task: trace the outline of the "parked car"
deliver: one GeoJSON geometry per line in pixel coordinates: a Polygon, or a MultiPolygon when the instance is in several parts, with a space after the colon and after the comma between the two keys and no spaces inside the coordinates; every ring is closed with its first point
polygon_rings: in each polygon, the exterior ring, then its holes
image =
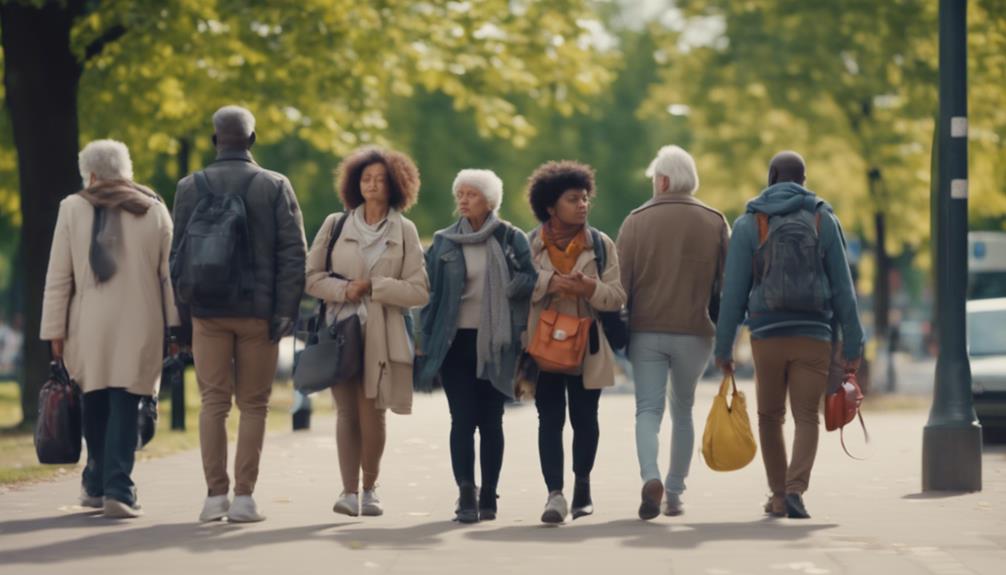
{"type": "Polygon", "coordinates": [[[1006,297],[968,301],[967,306],[968,338],[972,377],[972,390],[976,412],[983,427],[991,435],[1002,435],[1006,430],[1006,297]]]}

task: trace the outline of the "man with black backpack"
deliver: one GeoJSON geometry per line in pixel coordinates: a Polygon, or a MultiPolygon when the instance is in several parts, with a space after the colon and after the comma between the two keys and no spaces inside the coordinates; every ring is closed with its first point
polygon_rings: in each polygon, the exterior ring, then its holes
{"type": "Polygon", "coordinates": [[[306,247],[301,211],[289,180],[281,174],[260,168],[249,151],[255,141],[254,118],[247,109],[227,105],[213,115],[217,159],[203,171],[184,177],[178,184],[174,205],[175,234],[171,254],[171,274],[186,332],[190,335],[202,404],[200,415],[200,441],[208,495],[199,520],[212,521],[227,518],[232,522],[262,521],[252,495],[256,483],[269,399],[277,364],[279,339],[292,332],[304,286],[306,247]],[[227,420],[233,396],[241,413],[235,462],[234,501],[228,499],[230,481],[227,471],[227,420]]]}
{"type": "Polygon", "coordinates": [[[761,450],[772,494],[764,510],[775,517],[810,518],[801,496],[807,489],[817,449],[820,401],[826,389],[833,344],[838,341],[838,327],[843,338],[841,357],[845,371],[856,371],[861,359],[863,335],[841,227],[830,206],[805,187],[805,162],[796,152],[781,152],[771,160],[767,189],[748,203],[746,212],[735,222],[728,252],[715,344],[716,363],[727,374],[733,374],[732,350],[738,326],[745,318],[751,333],[755,371],[761,450]],[[783,432],[788,392],[796,426],[792,458],[788,465],[783,432]]]}

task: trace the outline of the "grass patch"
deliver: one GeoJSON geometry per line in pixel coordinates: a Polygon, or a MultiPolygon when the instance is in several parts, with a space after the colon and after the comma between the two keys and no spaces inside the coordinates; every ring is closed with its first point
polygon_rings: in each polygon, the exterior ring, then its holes
{"type": "Polygon", "coordinates": [[[863,411],[868,412],[915,411],[921,411],[928,410],[932,403],[932,397],[929,395],[911,395],[874,393],[866,396],[863,403],[863,411]]]}
{"type": "MultiPolygon", "coordinates": [[[[68,474],[79,475],[82,464],[72,465],[42,465],[37,462],[32,432],[11,432],[0,434],[0,486],[8,486],[62,477],[68,474]]],[[[199,447],[198,425],[200,400],[194,372],[191,368],[186,371],[186,431],[171,431],[170,394],[162,394],[159,407],[158,429],[153,439],[143,450],[137,452],[137,461],[146,461],[199,447]]],[[[289,382],[275,382],[270,402],[270,412],[267,422],[267,432],[280,432],[292,430],[290,410],[293,400],[293,389],[289,382]]],[[[18,386],[12,382],[0,382],[0,428],[9,428],[21,422],[20,394],[18,386]]],[[[331,395],[320,393],[313,396],[314,415],[321,415],[332,411],[331,395]]],[[[234,407],[227,422],[230,440],[235,440],[240,412],[234,407]]]]}

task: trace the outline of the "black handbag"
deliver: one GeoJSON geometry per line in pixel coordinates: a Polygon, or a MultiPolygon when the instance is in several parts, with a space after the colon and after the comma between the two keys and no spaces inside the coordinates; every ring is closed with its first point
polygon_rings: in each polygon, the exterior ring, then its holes
{"type": "MultiPolygon", "coordinates": [[[[326,325],[326,303],[319,299],[318,311],[313,319],[309,320],[304,349],[298,354],[293,376],[294,388],[306,395],[358,378],[362,370],[363,342],[362,325],[358,316],[354,314],[344,319],[335,321],[330,325],[326,325]]],[[[348,212],[340,218],[333,230],[326,255],[326,270],[331,276],[347,279],[331,272],[331,254],[348,217],[348,212]]]]}
{"type": "Polygon", "coordinates": [[[71,379],[62,361],[58,360],[51,362],[49,380],[43,385],[39,395],[39,410],[34,437],[35,448],[39,462],[43,464],[73,464],[79,461],[82,448],[82,392],[77,383],[71,379]]]}

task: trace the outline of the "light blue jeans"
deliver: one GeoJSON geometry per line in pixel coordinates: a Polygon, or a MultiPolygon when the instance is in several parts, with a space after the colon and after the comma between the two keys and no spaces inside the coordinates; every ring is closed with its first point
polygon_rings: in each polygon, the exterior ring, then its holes
{"type": "Polygon", "coordinates": [[[664,484],[666,492],[679,495],[685,491],[685,479],[688,475],[694,447],[694,427],[692,414],[696,386],[709,360],[713,347],[713,337],[667,333],[643,332],[632,334],[629,347],[629,356],[633,369],[636,404],[636,443],[641,477],[644,482],[661,477],[658,465],[659,433],[664,413],[665,397],[670,405],[672,426],[670,458],[670,468],[664,484]],[[669,371],[671,376],[670,394],[667,385],[669,371]]]}

